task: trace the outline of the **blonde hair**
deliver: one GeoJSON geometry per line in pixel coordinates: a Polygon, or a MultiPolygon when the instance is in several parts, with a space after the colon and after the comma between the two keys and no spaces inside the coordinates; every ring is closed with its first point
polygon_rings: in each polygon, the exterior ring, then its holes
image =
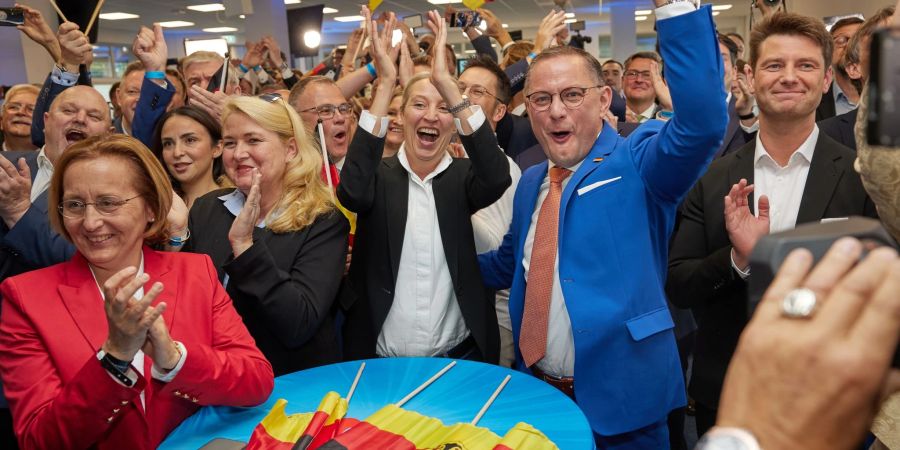
{"type": "Polygon", "coordinates": [[[271,209],[266,218],[266,226],[274,232],[283,233],[298,231],[309,225],[319,216],[334,211],[333,195],[321,177],[323,163],[319,147],[306,131],[300,118],[279,96],[272,104],[257,97],[232,97],[224,104],[221,122],[225,123],[230,115],[236,113],[244,114],[264,128],[277,134],[285,145],[291,138],[295,140],[298,152],[296,157],[287,162],[282,185],[282,194],[277,204],[271,209]]]}
{"type": "Polygon", "coordinates": [[[430,83],[431,71],[425,72],[420,72],[416,74],[408,80],[407,84],[403,87],[402,92],[402,97],[401,110],[405,110],[406,107],[410,98],[410,91],[412,86],[418,82],[425,80],[430,83]]]}
{"type": "Polygon", "coordinates": [[[58,207],[64,195],[63,184],[65,173],[73,163],[84,160],[88,161],[104,158],[115,158],[125,162],[132,168],[135,179],[131,180],[134,188],[153,213],[154,221],[149,223],[144,233],[144,241],[150,244],[164,243],[168,238],[167,225],[167,216],[173,202],[173,190],[167,173],[155,156],[145,145],[136,139],[122,134],[92,136],[76,143],[66,149],[55,164],[48,195],[48,202],[51,226],[61,235],[71,242],[71,237],[63,224],[63,219],[58,207]]]}
{"type": "Polygon", "coordinates": [[[14,96],[24,92],[31,93],[35,95],[35,96],[39,96],[40,92],[40,88],[31,84],[19,84],[11,87],[6,91],[5,98],[7,101],[14,96]]]}

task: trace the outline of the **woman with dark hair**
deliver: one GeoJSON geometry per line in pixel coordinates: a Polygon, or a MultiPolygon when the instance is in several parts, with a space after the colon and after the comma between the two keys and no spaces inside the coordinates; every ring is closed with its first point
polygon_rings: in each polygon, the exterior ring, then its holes
{"type": "Polygon", "coordinates": [[[220,143],[222,137],[221,126],[218,121],[203,110],[192,106],[184,106],[169,111],[162,116],[154,132],[152,146],[154,154],[166,168],[176,193],[183,199],[189,209],[195,200],[209,192],[221,188],[225,180],[221,158],[222,150],[220,143]]]}

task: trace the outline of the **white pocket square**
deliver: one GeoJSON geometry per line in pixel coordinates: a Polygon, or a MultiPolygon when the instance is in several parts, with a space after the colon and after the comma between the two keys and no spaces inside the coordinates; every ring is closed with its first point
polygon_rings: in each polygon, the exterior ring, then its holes
{"type": "Polygon", "coordinates": [[[589,185],[583,187],[577,190],[578,195],[580,196],[595,189],[607,184],[620,180],[623,177],[619,176],[617,177],[608,179],[596,182],[589,185]]]}
{"type": "Polygon", "coordinates": [[[825,218],[821,219],[821,223],[830,223],[835,222],[844,221],[849,219],[849,217],[838,217],[836,218],[825,218]]]}

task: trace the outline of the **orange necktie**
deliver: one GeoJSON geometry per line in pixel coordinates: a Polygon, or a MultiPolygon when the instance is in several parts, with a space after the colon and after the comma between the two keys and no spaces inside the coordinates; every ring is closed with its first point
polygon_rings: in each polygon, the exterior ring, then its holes
{"type": "Polygon", "coordinates": [[[519,346],[526,366],[530,367],[544,357],[546,349],[550,306],[554,271],[557,253],[557,243],[559,211],[563,180],[571,174],[570,170],[553,166],[549,171],[550,185],[548,194],[541,206],[535,232],[527,282],[523,317],[520,333],[519,346]]]}

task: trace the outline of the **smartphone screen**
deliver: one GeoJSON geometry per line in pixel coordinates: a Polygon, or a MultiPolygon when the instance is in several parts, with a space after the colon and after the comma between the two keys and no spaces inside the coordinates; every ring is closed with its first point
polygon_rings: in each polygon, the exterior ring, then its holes
{"type": "Polygon", "coordinates": [[[0,26],[15,26],[24,24],[24,12],[22,8],[0,8],[0,26]]]}
{"type": "Polygon", "coordinates": [[[480,13],[473,11],[462,11],[451,14],[450,27],[465,28],[471,26],[478,26],[481,21],[480,13]]]}

